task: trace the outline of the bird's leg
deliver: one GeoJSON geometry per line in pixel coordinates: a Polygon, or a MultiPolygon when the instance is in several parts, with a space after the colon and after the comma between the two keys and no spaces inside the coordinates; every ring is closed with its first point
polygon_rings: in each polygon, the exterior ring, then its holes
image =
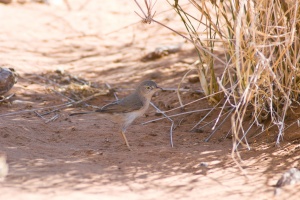
{"type": "Polygon", "coordinates": [[[122,128],[124,129],[121,129],[121,134],[124,140],[126,145],[130,151],[132,150],[128,142],[125,134],[126,130],[127,129],[122,128]]]}

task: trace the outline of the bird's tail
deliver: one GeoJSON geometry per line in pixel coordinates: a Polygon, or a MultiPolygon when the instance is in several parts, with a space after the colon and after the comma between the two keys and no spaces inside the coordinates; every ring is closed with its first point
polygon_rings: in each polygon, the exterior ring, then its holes
{"type": "Polygon", "coordinates": [[[76,113],[71,113],[69,116],[79,115],[84,114],[88,114],[93,113],[95,112],[80,112],[76,113]]]}

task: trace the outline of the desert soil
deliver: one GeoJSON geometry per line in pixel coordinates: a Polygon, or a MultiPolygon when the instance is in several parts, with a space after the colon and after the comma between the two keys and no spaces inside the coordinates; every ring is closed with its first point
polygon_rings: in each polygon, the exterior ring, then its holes
{"type": "MultiPolygon", "coordinates": [[[[190,70],[197,57],[192,45],[184,42],[183,38],[154,23],[142,24],[134,11],[140,12],[134,1],[116,1],[77,0],[69,1],[72,10],[68,10],[65,4],[55,4],[49,5],[34,3],[0,5],[0,64],[11,64],[19,75],[18,82],[10,92],[15,94],[12,98],[0,104],[0,151],[6,154],[9,172],[5,180],[0,183],[0,199],[50,199],[54,200],[87,199],[299,199],[299,186],[286,186],[274,197],[274,186],[283,173],[293,167],[299,167],[299,140],[285,138],[279,146],[275,146],[276,130],[265,133],[249,140],[251,149],[240,147],[239,151],[241,159],[238,166],[232,156],[232,140],[226,136],[230,128],[230,121],[219,127],[209,142],[203,142],[212,132],[213,124],[191,131],[192,127],[205,115],[207,111],[184,115],[174,118],[175,128],[173,134],[174,147],[170,147],[170,121],[165,119],[143,125],[141,123],[161,117],[156,112],[154,108],[149,108],[146,115],[138,119],[128,129],[126,135],[134,151],[128,151],[118,132],[118,126],[96,115],[68,116],[73,112],[92,110],[94,106],[101,106],[115,99],[113,92],[120,97],[127,95],[141,80],[152,79],[161,87],[171,89],[157,94],[152,100],[162,111],[180,106],[175,90],[184,75],[190,70]],[[183,44],[179,52],[156,59],[142,60],[142,58],[157,47],[183,44]],[[69,102],[78,101],[95,93],[99,95],[81,104],[66,106],[69,102]],[[114,89],[109,91],[108,86],[114,89]]],[[[158,1],[154,9],[158,13],[154,18],[179,31],[185,30],[180,21],[165,1],[158,1]]],[[[195,79],[196,71],[191,71],[180,87],[193,90],[201,90],[200,84],[195,79]]],[[[181,92],[183,102],[187,103],[205,97],[199,92],[181,92]]],[[[187,107],[185,111],[214,107],[204,99],[187,107]]],[[[218,114],[216,110],[200,126],[216,118],[218,114]]],[[[297,136],[299,131],[297,127],[289,129],[290,133],[297,136]]],[[[169,114],[178,114],[184,112],[178,109],[169,114]]],[[[216,69],[222,71],[223,66],[216,64],[216,69]]]]}

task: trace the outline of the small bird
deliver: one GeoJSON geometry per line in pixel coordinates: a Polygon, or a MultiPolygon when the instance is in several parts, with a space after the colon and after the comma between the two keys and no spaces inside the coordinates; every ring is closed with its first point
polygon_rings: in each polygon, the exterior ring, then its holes
{"type": "Polygon", "coordinates": [[[132,94],[122,99],[113,102],[109,104],[105,105],[101,108],[91,112],[86,112],[74,113],[70,114],[70,116],[82,114],[98,113],[105,118],[115,122],[121,125],[121,134],[129,150],[131,150],[130,146],[125,135],[126,130],[132,123],[136,118],[141,116],[145,113],[149,106],[151,98],[158,91],[163,89],[159,87],[154,81],[148,80],[140,83],[132,94]]]}

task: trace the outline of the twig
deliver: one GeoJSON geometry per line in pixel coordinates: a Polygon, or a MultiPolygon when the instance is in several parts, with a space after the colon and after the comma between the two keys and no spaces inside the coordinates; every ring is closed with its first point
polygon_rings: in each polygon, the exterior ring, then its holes
{"type": "MultiPolygon", "coordinates": [[[[213,109],[211,108],[206,108],[208,109],[203,109],[191,111],[189,111],[182,113],[172,115],[168,116],[169,118],[183,115],[194,113],[207,111],[213,109]]],[[[142,123],[143,125],[157,121],[168,118],[166,117],[162,117],[160,118],[159,118],[152,120],[142,123]]],[[[162,112],[162,114],[164,114],[167,112],[162,112]]],[[[220,106],[219,108],[221,108],[220,106]]]]}
{"type": "Polygon", "coordinates": [[[80,83],[84,84],[82,85],[86,85],[90,86],[91,85],[89,81],[82,80],[80,79],[75,75],[75,76],[71,74],[68,74],[71,78],[79,82],[80,83]]]}
{"type": "Polygon", "coordinates": [[[55,93],[62,97],[66,98],[67,99],[72,102],[74,102],[76,101],[72,99],[59,92],[54,89],[51,88],[50,90],[55,93]]]}
{"type": "Polygon", "coordinates": [[[38,108],[27,110],[18,111],[9,113],[1,114],[0,117],[15,115],[37,111],[39,110],[52,109],[54,108],[61,109],[73,106],[89,100],[95,97],[106,94],[107,93],[100,92],[98,93],[97,93],[81,100],[74,102],[68,102],[63,104],[52,106],[42,108],[38,108]]]}
{"type": "MultiPolygon", "coordinates": [[[[204,125],[200,127],[197,128],[200,129],[201,129],[209,125],[210,124],[211,124],[216,121],[216,118],[214,119],[209,122],[208,122],[204,125]]],[[[221,117],[222,117],[228,113],[230,111],[227,111],[227,112],[221,115],[221,117]]],[[[220,108],[221,108],[221,107],[220,106],[220,108]]]]}
{"type": "Polygon", "coordinates": [[[41,114],[38,115],[43,116],[53,113],[54,112],[60,111],[59,110],[61,109],[55,109],[53,110],[52,110],[48,112],[41,114]]]}
{"type": "MultiPolygon", "coordinates": [[[[223,111],[225,107],[225,104],[224,104],[221,110],[222,111],[220,111],[214,126],[213,126],[212,130],[214,130],[216,125],[217,125],[218,122],[220,118],[221,114],[223,111]]],[[[228,99],[224,102],[229,101],[229,97],[226,98],[228,99]]],[[[231,110],[231,112],[232,112],[232,111],[231,110]]]]}
{"type": "MultiPolygon", "coordinates": [[[[170,122],[171,120],[170,135],[170,143],[172,148],[174,147],[173,142],[173,133],[174,121],[168,116],[157,107],[151,102],[150,103],[154,108],[165,116],[165,118],[167,118],[170,122]]],[[[143,124],[145,124],[144,122],[143,124]]]]}
{"type": "Polygon", "coordinates": [[[192,130],[197,127],[204,119],[206,119],[207,116],[210,115],[211,112],[215,110],[215,108],[221,103],[219,102],[220,103],[216,104],[217,105],[213,107],[200,121],[195,124],[197,125],[194,125],[190,131],[194,131],[192,130]]]}
{"type": "MultiPolygon", "coordinates": [[[[69,97],[68,97],[61,93],[53,89],[49,89],[51,90],[55,93],[67,99],[72,102],[76,102],[77,101],[73,99],[69,97]]],[[[95,106],[90,105],[85,102],[84,101],[84,106],[86,106],[91,107],[89,106],[93,107],[95,106]]],[[[79,99],[79,98],[76,94],[71,91],[71,94],[77,98],[79,99]]],[[[42,115],[46,115],[52,112],[58,111],[56,110],[52,111],[51,111],[47,113],[46,113],[42,115]]]]}
{"type": "Polygon", "coordinates": [[[218,128],[217,128],[203,141],[208,142],[211,138],[219,128],[220,127],[223,125],[226,120],[230,115],[233,111],[235,109],[231,109],[229,113],[227,115],[222,121],[219,125],[218,128]]]}
{"type": "MultiPolygon", "coordinates": [[[[120,100],[119,99],[117,95],[116,92],[113,92],[113,94],[116,100],[120,100]]],[[[105,83],[106,87],[110,90],[112,89],[110,85],[107,83],[105,83]]]]}
{"type": "MultiPolygon", "coordinates": [[[[184,107],[191,104],[195,103],[202,100],[206,99],[219,93],[222,93],[224,91],[219,91],[219,92],[205,96],[205,97],[195,100],[183,105],[184,107]]],[[[178,107],[171,109],[167,111],[164,111],[164,113],[167,113],[181,108],[182,107],[178,107]]]]}
{"type": "Polygon", "coordinates": [[[45,122],[46,124],[50,122],[55,121],[59,116],[60,115],[56,113],[53,117],[46,121],[45,122]]]}
{"type": "Polygon", "coordinates": [[[2,99],[0,101],[1,102],[8,100],[13,96],[16,95],[14,93],[12,94],[8,95],[10,96],[5,97],[2,99]]]}
{"type": "Polygon", "coordinates": [[[255,123],[254,119],[253,121],[249,127],[248,130],[246,130],[241,138],[236,145],[236,147],[237,149],[239,145],[244,138],[245,138],[247,145],[249,151],[250,149],[250,147],[246,139],[246,136],[251,129],[252,127],[255,123]]]}
{"type": "Polygon", "coordinates": [[[52,117],[50,119],[46,119],[46,118],[42,116],[46,114],[41,114],[43,115],[40,114],[36,111],[33,112],[36,114],[36,115],[44,120],[45,120],[45,122],[46,124],[57,119],[59,116],[57,113],[52,117]]]}
{"type": "MultiPolygon", "coordinates": [[[[203,94],[203,91],[201,90],[195,90],[180,88],[179,91],[182,92],[189,92],[199,94],[203,94]]],[[[176,88],[164,88],[166,87],[162,88],[162,91],[172,91],[176,92],[179,90],[176,88]]],[[[135,89],[118,88],[117,88],[114,90],[119,91],[134,91],[135,89]]],[[[186,105],[182,105],[185,106],[190,104],[184,104],[186,105]]],[[[217,94],[216,92],[215,94],[217,94]]]]}
{"type": "Polygon", "coordinates": [[[180,88],[181,84],[186,77],[191,71],[196,70],[194,69],[190,69],[189,71],[185,73],[180,82],[178,85],[177,92],[176,90],[178,98],[181,108],[184,108],[184,105],[183,105],[181,97],[179,92],[180,90],[180,88]]]}
{"type": "Polygon", "coordinates": [[[39,117],[45,120],[47,119],[45,118],[36,111],[33,112],[39,117]]]}
{"type": "Polygon", "coordinates": [[[149,1],[149,5],[147,1],[149,0],[145,0],[144,0],[147,10],[147,16],[137,1],[135,0],[136,3],[142,12],[144,16],[144,18],[139,15],[135,10],[135,12],[138,16],[142,18],[142,22],[144,23],[148,23],[149,25],[153,20],[154,15],[155,17],[156,12],[156,10],[152,16],[152,10],[155,5],[157,1],[157,0],[155,2],[152,7],[152,1],[150,0],[149,1]]]}
{"type": "Polygon", "coordinates": [[[232,128],[230,128],[225,137],[226,139],[228,137],[232,130],[232,128]]]}
{"type": "Polygon", "coordinates": [[[59,108],[62,107],[60,108],[69,107],[71,106],[75,103],[70,102],[66,103],[58,105],[41,108],[38,108],[27,110],[18,111],[9,113],[1,114],[0,117],[15,115],[19,115],[20,114],[32,112],[42,110],[55,108],[59,108]]]}
{"type": "Polygon", "coordinates": [[[177,89],[173,88],[163,88],[163,91],[173,91],[178,92],[176,91],[183,92],[189,92],[199,94],[203,94],[203,91],[201,90],[194,90],[188,89],[178,88],[180,89],[176,88],[177,89]]]}

